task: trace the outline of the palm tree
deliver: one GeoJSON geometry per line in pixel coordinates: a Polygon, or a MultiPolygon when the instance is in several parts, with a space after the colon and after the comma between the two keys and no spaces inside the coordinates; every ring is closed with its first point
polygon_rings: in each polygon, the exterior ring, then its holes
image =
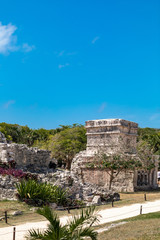
{"type": "Polygon", "coordinates": [[[49,222],[47,230],[43,231],[42,231],[38,229],[37,230],[33,229],[29,230],[27,235],[26,238],[28,240],[82,240],[86,238],[87,237],[93,240],[97,240],[97,232],[93,230],[92,225],[97,222],[98,222],[98,215],[95,215],[95,207],[90,207],[85,210],[82,210],[80,215],[75,215],[71,220],[70,219],[66,225],[62,226],[59,219],[55,213],[51,211],[51,209],[47,206],[46,206],[41,209],[38,209],[37,213],[38,213],[46,218],[49,222]]]}

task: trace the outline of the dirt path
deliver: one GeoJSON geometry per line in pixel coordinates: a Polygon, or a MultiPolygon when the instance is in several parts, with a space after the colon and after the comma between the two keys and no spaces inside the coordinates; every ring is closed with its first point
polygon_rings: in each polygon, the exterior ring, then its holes
{"type": "MultiPolygon", "coordinates": [[[[140,214],[140,209],[142,205],[142,214],[160,211],[160,200],[155,200],[157,201],[135,204],[131,205],[122,207],[116,207],[109,209],[99,211],[100,216],[101,214],[100,223],[98,224],[102,224],[110,222],[136,216],[140,214]]],[[[26,239],[24,237],[29,229],[34,228],[38,228],[45,229],[47,226],[47,221],[42,221],[40,222],[33,222],[20,225],[16,226],[16,236],[15,240],[22,240],[26,239]]],[[[13,226],[11,227],[0,228],[0,240],[13,240],[13,226]]],[[[70,217],[66,216],[61,218],[61,223],[65,224],[69,218],[70,217]]]]}

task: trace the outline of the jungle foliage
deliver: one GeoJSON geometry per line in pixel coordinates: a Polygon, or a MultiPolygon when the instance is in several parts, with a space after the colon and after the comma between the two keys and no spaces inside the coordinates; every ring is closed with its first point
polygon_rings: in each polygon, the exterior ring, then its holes
{"type": "Polygon", "coordinates": [[[139,128],[138,131],[138,142],[141,142],[143,146],[144,145],[148,145],[148,146],[154,155],[155,154],[160,155],[160,129],[148,128],[139,128]]]}
{"type": "Polygon", "coordinates": [[[44,141],[48,140],[49,136],[52,135],[53,135],[62,130],[63,130],[63,128],[59,128],[55,129],[47,130],[43,128],[37,129],[32,129],[27,126],[23,126],[16,124],[9,124],[2,122],[4,123],[0,123],[0,131],[5,134],[5,138],[6,137],[8,142],[12,141],[12,142],[20,144],[26,144],[29,146],[33,146],[35,141],[44,141]]]}

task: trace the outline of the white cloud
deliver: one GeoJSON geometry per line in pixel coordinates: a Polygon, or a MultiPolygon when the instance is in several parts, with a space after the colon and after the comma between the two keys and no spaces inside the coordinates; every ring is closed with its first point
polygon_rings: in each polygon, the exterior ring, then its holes
{"type": "Polygon", "coordinates": [[[99,108],[98,112],[101,112],[99,113],[103,112],[107,105],[107,103],[105,101],[104,104],[103,102],[99,108]]]}
{"type": "Polygon", "coordinates": [[[0,54],[9,54],[10,52],[14,52],[20,50],[18,51],[29,52],[36,48],[35,47],[34,45],[30,45],[27,43],[23,43],[22,45],[18,46],[17,43],[17,36],[15,34],[16,29],[17,31],[17,27],[11,23],[7,25],[2,25],[1,21],[0,23],[0,54]]]}
{"type": "Polygon", "coordinates": [[[15,104],[15,100],[10,100],[4,104],[4,108],[7,109],[11,106],[9,105],[11,105],[15,104]]]}
{"type": "Polygon", "coordinates": [[[92,40],[92,44],[95,44],[96,41],[100,39],[100,38],[101,37],[97,36],[92,40]]]}
{"type": "Polygon", "coordinates": [[[22,46],[23,51],[25,52],[29,52],[35,49],[35,46],[33,45],[29,45],[28,43],[24,43],[22,46]]]}
{"type": "Polygon", "coordinates": [[[17,38],[14,34],[17,28],[16,26],[11,24],[11,23],[7,25],[2,25],[1,21],[0,23],[0,53],[3,54],[7,54],[9,52],[18,50],[17,49],[16,45],[17,39],[17,38]]]}
{"type": "Polygon", "coordinates": [[[69,63],[64,63],[66,64],[59,64],[58,67],[60,69],[64,68],[70,65],[69,63]]]}

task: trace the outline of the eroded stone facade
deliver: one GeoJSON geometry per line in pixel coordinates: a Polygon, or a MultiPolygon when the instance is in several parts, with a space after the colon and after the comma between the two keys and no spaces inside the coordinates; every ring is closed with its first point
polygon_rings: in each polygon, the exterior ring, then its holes
{"type": "Polygon", "coordinates": [[[3,134],[1,132],[0,135],[0,162],[5,163],[10,162],[8,161],[14,160],[16,163],[16,167],[27,171],[38,172],[39,172],[44,169],[48,168],[50,161],[52,161],[50,154],[50,151],[38,149],[39,148],[29,148],[27,145],[23,144],[16,144],[14,143],[8,144],[3,134]]]}
{"type": "MultiPolygon", "coordinates": [[[[129,156],[136,157],[136,146],[137,138],[138,124],[133,122],[128,121],[121,119],[105,119],[101,120],[94,120],[86,122],[87,137],[87,147],[86,151],[84,151],[76,155],[76,156],[73,160],[71,170],[72,175],[76,182],[79,182],[83,184],[93,185],[96,187],[101,187],[102,191],[106,192],[110,189],[113,191],[122,192],[132,192],[136,190],[156,188],[157,184],[156,179],[158,166],[156,164],[155,168],[150,171],[140,171],[144,173],[143,174],[139,171],[123,170],[113,179],[112,183],[111,188],[109,188],[110,184],[110,177],[111,173],[107,169],[89,168],[86,167],[88,163],[92,163],[95,158],[95,154],[102,151],[106,154],[110,155],[116,153],[123,153],[126,157],[129,156]]],[[[114,177],[117,173],[117,171],[114,171],[114,177]]]]}
{"type": "Polygon", "coordinates": [[[87,139],[87,148],[86,150],[88,155],[90,154],[92,155],[98,151],[98,150],[103,149],[103,151],[109,154],[120,150],[125,152],[129,152],[131,154],[135,154],[136,152],[136,143],[138,127],[138,124],[136,123],[120,119],[105,119],[103,120],[98,120],[86,121],[87,139]]]}

